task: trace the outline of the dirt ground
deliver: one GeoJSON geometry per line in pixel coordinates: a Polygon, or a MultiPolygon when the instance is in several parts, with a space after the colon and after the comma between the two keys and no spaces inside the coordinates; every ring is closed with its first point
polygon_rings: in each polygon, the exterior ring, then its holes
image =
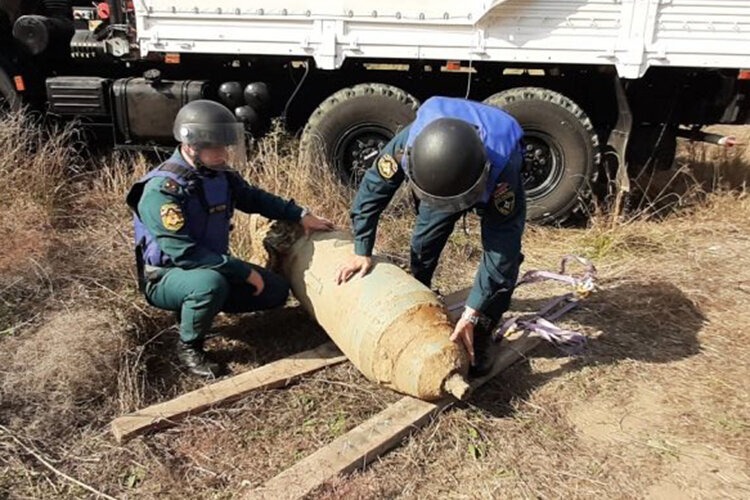
{"type": "MultiPolygon", "coordinates": [[[[634,203],[625,221],[596,217],[585,227],[529,227],[524,241],[525,269],[556,267],[560,257],[571,252],[591,258],[599,269],[599,290],[560,324],[586,333],[591,340],[583,355],[568,358],[547,344],[471,396],[469,401],[456,404],[364,470],[331,482],[314,493],[312,498],[750,498],[750,384],[750,204],[745,185],[750,172],[750,150],[722,151],[712,146],[681,144],[674,169],[640,181],[648,196],[634,203]]],[[[115,157],[94,171],[66,171],[79,161],[70,150],[40,151],[40,141],[28,151],[49,155],[45,173],[50,182],[69,182],[57,200],[42,200],[23,183],[2,188],[0,200],[13,196],[17,202],[0,206],[8,216],[0,223],[0,235],[14,242],[0,260],[0,348],[4,354],[0,379],[0,498],[87,498],[96,496],[62,477],[63,473],[115,498],[233,498],[240,489],[257,486],[400,398],[366,380],[349,364],[325,369],[287,388],[252,395],[234,404],[192,417],[177,427],[117,445],[107,427],[114,417],[203,385],[180,370],[172,350],[177,333],[171,315],[151,309],[134,290],[128,213],[121,201],[128,184],[147,168],[143,159],[115,157]]],[[[292,300],[283,310],[219,319],[209,347],[237,373],[324,342],[325,335],[292,300]]],[[[269,142],[262,146],[248,175],[270,190],[291,196],[346,225],[348,193],[337,191],[316,171],[290,179],[286,173],[294,167],[287,151],[269,142]]],[[[457,227],[444,256],[435,283],[443,294],[470,285],[480,254],[476,222],[469,218],[466,232],[457,227]]],[[[409,212],[397,204],[382,226],[378,250],[400,263],[408,256],[409,212]]],[[[565,290],[556,286],[534,285],[518,291],[511,312],[535,311],[544,300],[565,290]]],[[[251,245],[244,232],[249,221],[240,218],[233,243],[238,254],[246,255],[251,245]]],[[[748,148],[750,128],[723,128],[741,136],[748,148]]]]}

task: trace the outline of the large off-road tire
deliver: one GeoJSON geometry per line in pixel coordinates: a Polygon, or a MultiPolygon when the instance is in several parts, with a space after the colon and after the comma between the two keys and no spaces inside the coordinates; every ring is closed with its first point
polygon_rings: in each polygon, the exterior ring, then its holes
{"type": "Polygon", "coordinates": [[[397,132],[401,128],[415,119],[419,103],[413,96],[394,86],[376,83],[366,83],[340,90],[324,100],[311,115],[303,131],[301,140],[302,154],[307,155],[314,155],[327,161],[345,181],[357,184],[366,170],[372,163],[380,150],[397,132]]]}
{"type": "Polygon", "coordinates": [[[13,83],[7,73],[0,66],[0,118],[2,118],[6,113],[19,110],[21,107],[21,101],[13,83]]]}
{"type": "Polygon", "coordinates": [[[524,129],[524,160],[523,176],[527,197],[527,219],[536,222],[560,222],[564,220],[590,197],[591,181],[600,161],[599,141],[591,121],[580,107],[568,97],[549,89],[534,87],[521,87],[504,91],[491,96],[483,102],[502,108],[513,116],[524,129]]]}

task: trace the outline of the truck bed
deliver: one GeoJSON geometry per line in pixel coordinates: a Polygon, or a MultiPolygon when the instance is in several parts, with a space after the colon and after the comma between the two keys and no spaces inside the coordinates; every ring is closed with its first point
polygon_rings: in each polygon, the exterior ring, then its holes
{"type": "Polygon", "coordinates": [[[300,0],[271,1],[202,0],[186,3],[169,0],[140,0],[135,2],[140,52],[202,53],[312,57],[320,69],[337,69],[348,58],[391,60],[445,59],[518,63],[537,63],[614,65],[623,78],[639,78],[651,66],[750,68],[750,0],[497,0],[493,2],[474,0],[463,2],[440,0],[428,2],[382,0],[374,3],[355,0],[317,2],[300,0]]]}

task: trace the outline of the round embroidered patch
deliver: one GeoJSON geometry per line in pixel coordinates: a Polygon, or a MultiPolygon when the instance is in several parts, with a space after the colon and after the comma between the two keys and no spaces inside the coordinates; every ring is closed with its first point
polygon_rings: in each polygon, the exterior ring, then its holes
{"type": "Polygon", "coordinates": [[[180,206],[175,203],[168,203],[161,206],[160,211],[160,215],[162,223],[167,230],[175,232],[179,230],[184,226],[185,220],[180,206]]]}
{"type": "Polygon", "coordinates": [[[381,156],[377,163],[377,167],[380,174],[384,179],[390,179],[397,173],[398,169],[398,163],[390,154],[386,154],[381,156]]]}

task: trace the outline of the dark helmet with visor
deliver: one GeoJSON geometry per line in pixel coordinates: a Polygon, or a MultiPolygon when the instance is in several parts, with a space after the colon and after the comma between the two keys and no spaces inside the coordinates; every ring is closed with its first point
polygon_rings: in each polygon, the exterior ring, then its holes
{"type": "Polygon", "coordinates": [[[469,208],[481,200],[486,188],[490,167],[485,146],[474,126],[462,120],[451,118],[439,118],[426,126],[417,136],[407,152],[407,169],[414,193],[421,201],[437,210],[445,212],[459,212],[469,208]]]}
{"type": "Polygon", "coordinates": [[[233,164],[238,164],[244,160],[245,145],[244,136],[245,131],[244,126],[227,107],[217,102],[208,100],[195,100],[182,107],[178,113],[174,123],[173,134],[177,141],[191,146],[200,151],[201,148],[223,146],[229,148],[233,164]]]}

